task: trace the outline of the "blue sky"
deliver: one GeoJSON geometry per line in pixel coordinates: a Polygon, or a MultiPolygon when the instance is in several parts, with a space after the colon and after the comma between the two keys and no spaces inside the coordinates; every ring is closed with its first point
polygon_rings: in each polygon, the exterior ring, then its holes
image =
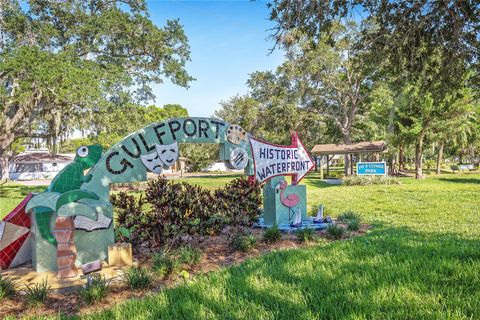
{"type": "Polygon", "coordinates": [[[277,50],[269,55],[269,50],[274,44],[267,39],[269,33],[268,29],[274,25],[268,19],[269,12],[264,1],[147,1],[152,21],[159,26],[163,26],[166,20],[179,18],[189,39],[192,61],[188,63],[187,70],[196,80],[192,82],[188,90],[174,85],[167,81],[163,84],[153,88],[156,98],[155,104],[159,106],[170,103],[177,103],[188,109],[190,116],[211,116],[218,107],[221,100],[226,100],[237,94],[243,94],[247,92],[246,82],[250,73],[259,70],[273,70],[283,61],[283,53],[277,50]]]}

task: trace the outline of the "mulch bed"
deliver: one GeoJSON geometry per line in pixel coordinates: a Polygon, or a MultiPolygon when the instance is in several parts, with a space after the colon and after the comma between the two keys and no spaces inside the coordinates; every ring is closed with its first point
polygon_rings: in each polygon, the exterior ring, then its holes
{"type": "MultiPolygon", "coordinates": [[[[121,281],[112,282],[111,290],[105,299],[93,305],[86,305],[76,292],[63,294],[51,293],[45,305],[37,307],[29,307],[25,299],[20,293],[13,297],[1,300],[0,318],[11,316],[17,318],[24,316],[37,316],[74,315],[85,314],[110,308],[117,304],[133,298],[141,298],[169,287],[173,287],[183,282],[181,276],[172,276],[165,280],[156,277],[151,288],[145,291],[131,290],[121,281]]],[[[310,247],[314,246],[316,242],[300,243],[294,234],[282,234],[282,240],[269,246],[262,241],[263,230],[253,229],[253,233],[257,240],[256,247],[248,252],[234,252],[230,249],[225,235],[214,236],[201,238],[198,245],[202,252],[200,263],[190,268],[183,268],[193,277],[199,274],[204,274],[225,267],[242,263],[249,258],[256,257],[274,250],[279,250],[310,247]]],[[[150,253],[144,249],[142,253],[136,254],[135,258],[139,261],[140,266],[150,266],[150,253]]],[[[348,233],[345,239],[361,235],[367,232],[370,226],[363,223],[359,231],[348,233]]],[[[326,238],[326,232],[324,230],[315,232],[316,237],[326,238]]]]}

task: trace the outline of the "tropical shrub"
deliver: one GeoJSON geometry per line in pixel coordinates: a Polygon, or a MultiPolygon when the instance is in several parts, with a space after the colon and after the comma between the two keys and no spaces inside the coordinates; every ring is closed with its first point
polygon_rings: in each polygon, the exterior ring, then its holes
{"type": "Polygon", "coordinates": [[[148,183],[145,198],[132,196],[122,192],[117,195],[112,196],[111,201],[114,206],[117,219],[117,226],[130,231],[130,238],[133,244],[148,242],[153,246],[157,246],[161,244],[177,245],[182,242],[183,236],[204,235],[212,235],[218,233],[227,226],[251,226],[258,218],[261,212],[260,208],[261,202],[261,190],[258,183],[250,183],[245,177],[233,180],[223,188],[212,192],[199,186],[191,185],[185,182],[176,183],[161,177],[148,183]]]}
{"type": "Polygon", "coordinates": [[[179,248],[178,253],[179,251],[179,256],[181,264],[186,264],[190,266],[194,266],[200,262],[201,255],[201,251],[197,248],[194,247],[190,245],[186,245],[179,248]]]}
{"type": "Polygon", "coordinates": [[[345,235],[346,231],[344,228],[336,224],[331,224],[326,229],[328,238],[334,240],[338,240],[342,238],[345,235]]]}
{"type": "Polygon", "coordinates": [[[361,219],[360,215],[354,212],[350,211],[345,211],[345,212],[341,214],[338,218],[347,224],[347,229],[351,231],[358,231],[360,227],[360,223],[361,219]]]}
{"type": "Polygon", "coordinates": [[[155,217],[155,221],[151,221],[150,229],[155,228],[151,232],[157,236],[157,242],[161,242],[162,238],[172,243],[177,243],[182,235],[206,234],[212,227],[210,218],[216,215],[215,198],[211,192],[199,186],[189,184],[185,182],[179,183],[175,183],[164,178],[160,178],[149,182],[146,192],[147,201],[152,207],[149,216],[155,217]]]}
{"type": "Polygon", "coordinates": [[[230,248],[234,251],[248,252],[249,251],[255,247],[257,241],[255,237],[251,234],[247,234],[247,235],[239,233],[238,233],[232,237],[230,241],[230,248]]]}
{"type": "Polygon", "coordinates": [[[388,185],[401,184],[400,180],[399,179],[395,177],[385,176],[348,176],[343,179],[343,184],[347,186],[356,186],[379,185],[388,185]]]}
{"type": "Polygon", "coordinates": [[[263,241],[268,244],[272,244],[277,242],[281,240],[282,236],[281,232],[278,227],[279,226],[273,226],[267,229],[266,229],[263,235],[263,241]]]}
{"type": "Polygon", "coordinates": [[[181,263],[175,256],[168,251],[163,251],[163,250],[159,252],[152,255],[152,268],[154,272],[161,276],[165,278],[179,271],[181,263]]]}
{"type": "Polygon", "coordinates": [[[228,224],[238,226],[252,226],[253,223],[257,221],[261,213],[261,209],[262,201],[260,184],[257,182],[251,182],[244,178],[238,178],[231,181],[223,188],[215,190],[215,197],[217,200],[218,211],[226,214],[228,224]]]}
{"type": "Polygon", "coordinates": [[[311,228],[305,227],[307,228],[298,229],[295,233],[297,238],[299,242],[308,242],[314,240],[314,230],[311,228]]]}
{"type": "Polygon", "coordinates": [[[98,302],[104,299],[107,295],[110,290],[110,281],[105,278],[106,277],[101,275],[95,274],[96,275],[89,276],[86,283],[85,287],[82,288],[79,293],[80,296],[85,303],[90,304],[98,302]]]}
{"type": "Polygon", "coordinates": [[[143,225],[145,221],[143,208],[146,202],[144,198],[140,195],[140,197],[136,197],[125,192],[120,192],[116,195],[111,195],[110,200],[113,206],[116,219],[116,232],[115,236],[116,240],[123,240],[127,239],[133,243],[134,244],[138,244],[145,235],[143,234],[138,235],[138,232],[142,232],[142,229],[135,230],[135,228],[143,225]],[[128,232],[122,232],[124,230],[128,232]]]}
{"type": "Polygon", "coordinates": [[[25,285],[25,289],[23,290],[27,301],[29,305],[36,306],[40,305],[45,303],[51,291],[51,287],[48,283],[47,279],[44,279],[41,283],[37,283],[30,286],[26,284],[25,285]]]}
{"type": "Polygon", "coordinates": [[[129,268],[124,272],[124,278],[127,284],[130,289],[145,289],[151,286],[153,280],[151,276],[145,268],[139,267],[135,267],[133,266],[129,268]]]}
{"type": "Polygon", "coordinates": [[[6,277],[5,277],[0,274],[0,301],[4,299],[5,298],[13,296],[16,292],[17,284],[13,279],[6,277]]]}

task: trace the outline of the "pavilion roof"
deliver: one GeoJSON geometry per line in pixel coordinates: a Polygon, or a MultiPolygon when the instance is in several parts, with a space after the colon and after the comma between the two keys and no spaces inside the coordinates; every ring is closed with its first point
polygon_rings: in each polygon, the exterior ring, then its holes
{"type": "Polygon", "coordinates": [[[20,163],[40,163],[61,162],[71,162],[75,156],[73,155],[51,154],[46,152],[34,152],[28,153],[20,154],[14,157],[13,162],[20,163]]]}
{"type": "Polygon", "coordinates": [[[312,154],[317,155],[343,154],[371,153],[384,152],[388,149],[387,148],[385,141],[366,141],[362,142],[346,145],[348,144],[323,144],[315,145],[311,151],[312,154]]]}

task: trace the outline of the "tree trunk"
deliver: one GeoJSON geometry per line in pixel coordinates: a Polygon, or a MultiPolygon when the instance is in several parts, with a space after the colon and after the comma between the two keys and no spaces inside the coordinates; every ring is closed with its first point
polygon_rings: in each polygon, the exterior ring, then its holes
{"type": "Polygon", "coordinates": [[[52,112],[53,114],[53,118],[51,122],[51,147],[50,152],[54,154],[58,154],[60,150],[59,140],[60,136],[61,120],[62,117],[61,110],[56,110],[52,112]]]}
{"type": "Polygon", "coordinates": [[[441,172],[441,164],[443,157],[444,143],[445,142],[441,141],[438,148],[437,160],[436,167],[436,174],[440,174],[441,172]]]}
{"type": "Polygon", "coordinates": [[[402,142],[399,146],[399,160],[398,162],[399,166],[399,170],[405,170],[404,148],[404,144],[402,142]]]}
{"type": "Polygon", "coordinates": [[[423,145],[424,135],[425,134],[421,133],[416,143],[415,148],[415,178],[418,179],[424,179],[422,167],[423,159],[423,145]]]}
{"type": "MultiPolygon", "coordinates": [[[[344,157],[344,172],[345,176],[348,176],[352,174],[351,169],[351,161],[350,156],[349,154],[345,154],[344,157]]],[[[346,134],[344,137],[344,143],[347,144],[347,145],[352,143],[350,134],[346,134]]]]}
{"type": "Polygon", "coordinates": [[[0,157],[0,170],[1,168],[0,175],[0,180],[9,180],[9,161],[8,156],[6,152],[4,152],[0,157]]]}
{"type": "Polygon", "coordinates": [[[0,172],[1,176],[0,179],[5,180],[9,180],[9,158],[8,149],[11,144],[15,141],[15,137],[13,134],[9,134],[5,133],[6,134],[0,135],[0,172]]]}

